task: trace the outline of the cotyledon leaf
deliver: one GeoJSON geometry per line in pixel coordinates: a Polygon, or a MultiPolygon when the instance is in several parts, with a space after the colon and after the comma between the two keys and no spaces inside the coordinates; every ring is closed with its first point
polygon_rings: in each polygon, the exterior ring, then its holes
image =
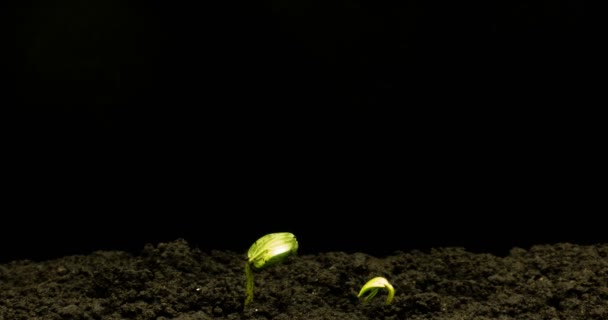
{"type": "Polygon", "coordinates": [[[294,234],[287,232],[282,232],[278,233],[271,233],[264,236],[259,239],[252,245],[248,251],[248,261],[257,269],[264,268],[279,263],[291,255],[297,253],[298,247],[298,242],[294,234]]]}

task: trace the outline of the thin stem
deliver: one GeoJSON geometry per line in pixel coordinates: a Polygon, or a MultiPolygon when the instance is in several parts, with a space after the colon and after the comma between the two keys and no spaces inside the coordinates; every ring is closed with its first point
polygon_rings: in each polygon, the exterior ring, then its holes
{"type": "Polygon", "coordinates": [[[251,264],[247,260],[245,268],[246,278],[246,298],[244,303],[245,305],[246,306],[253,301],[254,289],[254,284],[253,273],[251,268],[251,264]]]}

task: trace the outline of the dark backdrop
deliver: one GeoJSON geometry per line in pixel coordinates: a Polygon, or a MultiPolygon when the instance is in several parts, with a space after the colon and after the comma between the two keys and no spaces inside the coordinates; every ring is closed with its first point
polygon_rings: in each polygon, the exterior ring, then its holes
{"type": "Polygon", "coordinates": [[[580,243],[606,242],[601,220],[606,208],[603,199],[603,125],[595,110],[598,86],[593,75],[601,71],[602,52],[592,32],[595,23],[580,0],[540,5],[517,0],[505,6],[463,7],[459,4],[429,5],[417,0],[384,5],[353,0],[329,6],[325,1],[271,1],[259,4],[179,6],[163,2],[125,1],[88,1],[67,1],[11,1],[2,6],[2,57],[3,199],[0,259],[43,259],[104,249],[140,250],[144,244],[183,238],[204,250],[223,249],[245,252],[257,238],[268,232],[291,231],[300,239],[302,253],[338,250],[385,254],[394,251],[457,245],[477,251],[505,254],[511,247],[565,241],[580,243]]]}

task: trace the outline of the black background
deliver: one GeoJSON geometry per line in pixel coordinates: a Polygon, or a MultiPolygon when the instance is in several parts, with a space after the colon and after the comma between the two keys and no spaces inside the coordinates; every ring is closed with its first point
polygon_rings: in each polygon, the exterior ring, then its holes
{"type": "Polygon", "coordinates": [[[2,262],[14,259],[44,259],[105,249],[140,250],[145,243],[173,240],[181,236],[204,250],[225,249],[245,252],[257,238],[269,232],[292,231],[300,240],[301,253],[338,250],[385,254],[397,250],[426,249],[436,246],[459,245],[475,251],[505,254],[511,247],[565,241],[580,243],[606,242],[602,220],[604,212],[604,124],[596,112],[602,52],[591,30],[596,30],[582,1],[539,4],[523,1],[481,7],[411,1],[383,5],[359,1],[330,4],[325,1],[269,1],[262,3],[199,6],[139,1],[66,1],[24,1],[2,5],[3,158],[3,204],[0,237],[2,262]]]}

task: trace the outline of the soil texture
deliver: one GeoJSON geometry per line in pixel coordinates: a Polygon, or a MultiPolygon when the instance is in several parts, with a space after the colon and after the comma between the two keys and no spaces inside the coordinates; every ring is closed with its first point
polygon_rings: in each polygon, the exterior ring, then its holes
{"type": "Polygon", "coordinates": [[[363,253],[327,252],[292,256],[282,263],[254,273],[255,293],[253,302],[244,308],[246,254],[229,251],[201,251],[182,239],[171,242],[146,245],[138,254],[116,251],[99,251],[86,255],[75,255],[47,261],[18,260],[0,265],[0,320],[69,319],[198,319],[305,320],[338,319],[364,320],[371,319],[465,319],[476,320],[499,319],[599,319],[608,319],[608,244],[584,245],[565,243],[539,245],[528,248],[514,248],[504,257],[483,253],[473,253],[459,247],[443,247],[425,251],[394,252],[390,255],[379,257],[363,253]],[[370,278],[384,276],[396,289],[392,304],[385,305],[386,291],[380,290],[375,298],[366,303],[357,298],[360,289],[370,278]]]}

